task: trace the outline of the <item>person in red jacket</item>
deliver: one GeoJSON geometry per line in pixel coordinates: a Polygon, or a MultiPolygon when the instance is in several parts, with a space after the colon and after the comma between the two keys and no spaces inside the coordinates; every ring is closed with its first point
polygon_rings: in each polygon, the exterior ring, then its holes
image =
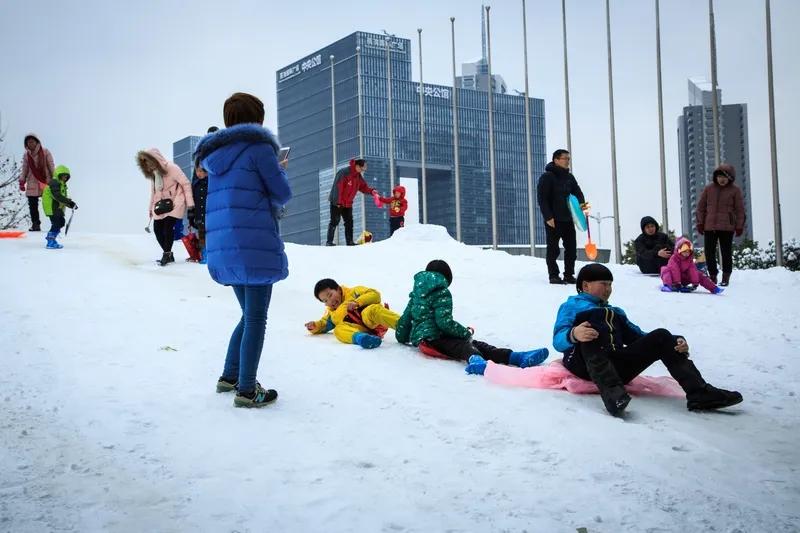
{"type": "Polygon", "coordinates": [[[338,172],[333,183],[329,196],[330,208],[330,221],[328,229],[326,246],[334,246],[333,240],[340,218],[344,218],[346,244],[350,246],[355,245],[353,238],[353,220],[352,207],[356,193],[360,191],[365,194],[371,194],[374,198],[379,198],[378,191],[368,186],[363,178],[363,174],[367,168],[366,159],[351,159],[349,163],[349,169],[343,169],[338,172]]]}
{"type": "Polygon", "coordinates": [[[390,213],[389,212],[390,222],[390,237],[398,229],[404,226],[404,216],[408,206],[407,200],[405,198],[405,193],[406,191],[404,186],[398,185],[393,189],[391,197],[380,197],[380,203],[389,205],[390,213]]]}

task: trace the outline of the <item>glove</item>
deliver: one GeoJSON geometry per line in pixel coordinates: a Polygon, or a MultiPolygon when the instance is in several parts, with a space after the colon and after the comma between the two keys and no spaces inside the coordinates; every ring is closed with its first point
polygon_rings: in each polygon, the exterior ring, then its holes
{"type": "Polygon", "coordinates": [[[737,228],[735,231],[735,235],[738,237],[742,235],[743,233],[743,228],[737,228]]]}
{"type": "Polygon", "coordinates": [[[20,191],[25,192],[26,190],[26,185],[24,180],[20,180],[19,183],[20,191]]]}
{"type": "Polygon", "coordinates": [[[466,373],[470,374],[479,375],[483,375],[487,366],[487,362],[484,358],[479,355],[471,355],[468,361],[468,364],[465,369],[466,373]]]}
{"type": "Polygon", "coordinates": [[[696,228],[699,234],[702,235],[704,234],[704,225],[699,223],[696,226],[696,228]]]}
{"type": "Polygon", "coordinates": [[[74,201],[69,200],[71,201],[66,205],[71,209],[75,210],[79,207],[77,205],[74,201]]]}

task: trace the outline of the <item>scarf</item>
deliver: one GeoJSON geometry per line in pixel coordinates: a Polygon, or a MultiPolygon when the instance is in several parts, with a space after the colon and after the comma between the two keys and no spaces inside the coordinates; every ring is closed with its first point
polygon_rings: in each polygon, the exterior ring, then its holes
{"type": "Polygon", "coordinates": [[[155,190],[160,191],[162,191],[164,183],[163,182],[163,178],[160,172],[156,171],[154,173],[154,184],[155,190]]]}
{"type": "MultiPolygon", "coordinates": [[[[26,151],[26,155],[28,166],[35,179],[43,185],[47,185],[47,178],[45,174],[44,170],[41,166],[37,165],[35,159],[30,151],[26,151]]],[[[46,159],[44,149],[40,144],[39,149],[40,159],[42,158],[46,159]]]]}

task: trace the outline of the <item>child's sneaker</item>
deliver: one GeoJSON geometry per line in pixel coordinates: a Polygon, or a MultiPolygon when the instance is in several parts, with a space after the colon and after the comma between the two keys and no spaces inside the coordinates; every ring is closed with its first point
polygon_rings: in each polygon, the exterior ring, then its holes
{"type": "Polygon", "coordinates": [[[216,385],[216,392],[219,393],[231,392],[236,390],[238,380],[230,380],[224,377],[220,377],[216,385]]]}
{"type": "Polygon", "coordinates": [[[481,356],[476,354],[477,355],[471,355],[468,361],[468,364],[465,369],[466,373],[476,375],[483,375],[485,371],[487,365],[487,361],[481,356]]]}
{"type": "Polygon", "coordinates": [[[549,355],[549,350],[545,348],[523,352],[512,352],[509,358],[511,363],[513,361],[521,368],[525,368],[539,365],[546,360],[549,355]]]}
{"type": "Polygon", "coordinates": [[[712,294],[718,295],[722,293],[725,289],[721,287],[717,286],[712,291],[711,290],[712,294]]]}
{"type": "Polygon", "coordinates": [[[744,397],[738,392],[719,389],[707,383],[703,389],[687,394],[687,408],[691,411],[713,410],[731,406],[742,402],[744,397]]]}
{"type": "Polygon", "coordinates": [[[378,336],[365,333],[356,333],[353,337],[353,342],[358,345],[365,349],[371,349],[376,348],[381,345],[382,339],[378,336]]]}
{"type": "Polygon", "coordinates": [[[671,286],[664,284],[659,289],[663,292],[673,292],[673,290],[671,286]]]}
{"type": "Polygon", "coordinates": [[[257,383],[254,391],[248,393],[238,392],[234,398],[234,406],[239,407],[254,408],[263,407],[275,401],[278,397],[278,395],[276,391],[272,389],[265,389],[257,383]]]}

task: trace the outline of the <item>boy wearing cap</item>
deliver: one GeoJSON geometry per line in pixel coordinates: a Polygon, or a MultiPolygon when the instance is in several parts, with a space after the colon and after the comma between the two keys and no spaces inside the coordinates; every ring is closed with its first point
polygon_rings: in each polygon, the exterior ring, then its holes
{"type": "Polygon", "coordinates": [[[613,275],[604,265],[593,263],[582,268],[578,275],[576,286],[578,294],[570,297],[560,306],[554,327],[553,346],[563,353],[563,365],[577,377],[593,381],[597,385],[606,409],[614,416],[621,415],[631,399],[623,386],[659,359],[685,391],[689,410],[711,410],[739,404],[743,399],[739,392],[719,389],[707,383],[689,357],[689,348],[685,339],[661,328],[646,333],[629,320],[622,309],[608,304],[612,289],[613,275]]]}

